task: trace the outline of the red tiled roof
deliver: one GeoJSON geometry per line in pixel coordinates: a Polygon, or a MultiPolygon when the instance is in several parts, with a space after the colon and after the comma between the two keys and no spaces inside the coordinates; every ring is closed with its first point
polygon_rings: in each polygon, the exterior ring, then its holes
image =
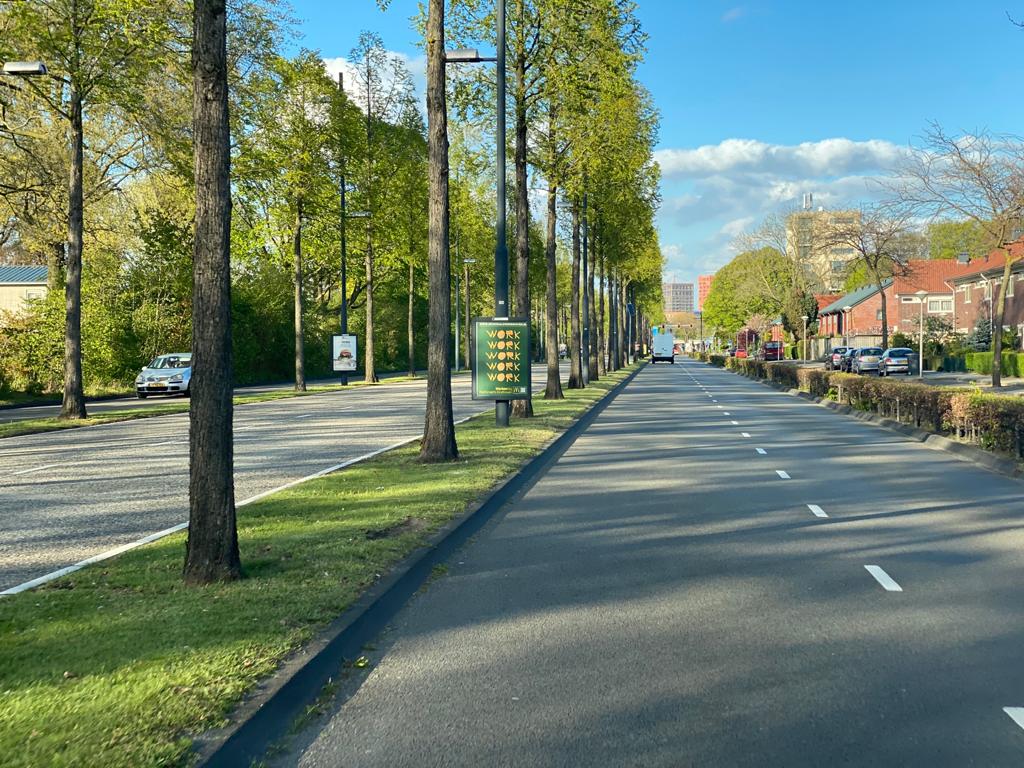
{"type": "MultiPolygon", "coordinates": [[[[1006,256],[1005,251],[995,250],[982,259],[974,259],[963,271],[956,274],[950,281],[959,280],[966,277],[973,277],[995,269],[1001,270],[1005,266],[1006,256]]],[[[1010,259],[1018,262],[1024,256],[1024,240],[1019,240],[1009,245],[1010,259]]]]}
{"type": "Polygon", "coordinates": [[[817,303],[817,308],[819,312],[840,298],[844,294],[838,293],[831,293],[829,294],[815,294],[814,297],[817,303]]]}
{"type": "Polygon", "coordinates": [[[952,259],[937,259],[935,260],[916,260],[908,262],[906,274],[895,277],[892,293],[896,295],[908,295],[923,290],[929,293],[951,293],[950,289],[945,283],[961,276],[977,270],[977,261],[971,264],[964,264],[952,259]]]}

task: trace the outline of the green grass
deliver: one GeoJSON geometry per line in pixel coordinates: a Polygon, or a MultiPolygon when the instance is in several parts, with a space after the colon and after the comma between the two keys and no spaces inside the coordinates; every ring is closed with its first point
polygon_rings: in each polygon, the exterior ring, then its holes
{"type": "MultiPolygon", "coordinates": [[[[0,424],[0,439],[9,437],[68,429],[80,428],[102,424],[148,418],[177,413],[188,412],[190,403],[185,399],[175,399],[162,404],[117,411],[101,412],[85,419],[75,420],[67,420],[56,417],[30,419],[0,424]]],[[[362,387],[413,381],[414,377],[405,376],[386,379],[377,384],[369,385],[362,381],[352,383],[345,387],[334,385],[309,387],[307,391],[281,390],[258,394],[234,396],[234,405],[242,405],[298,397],[362,387]]],[[[0,420],[4,416],[0,412],[0,420]]]]}
{"type": "MultiPolygon", "coordinates": [[[[499,431],[488,414],[458,426],[459,461],[441,465],[420,465],[415,444],[288,490],[239,510],[239,535],[245,578],[236,582],[189,589],[181,584],[184,534],[171,536],[31,591],[0,599],[0,751],[5,766],[141,766],[189,764],[191,736],[221,725],[240,698],[347,607],[382,574],[423,543],[424,539],[513,472],[625,375],[623,370],[584,390],[567,390],[565,401],[535,401],[537,416],[499,431]]],[[[377,662],[373,650],[366,651],[370,664],[377,662]]]]}

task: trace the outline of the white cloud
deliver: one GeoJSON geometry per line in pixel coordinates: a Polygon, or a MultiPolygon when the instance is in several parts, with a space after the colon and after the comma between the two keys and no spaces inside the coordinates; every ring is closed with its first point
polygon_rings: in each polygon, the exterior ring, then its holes
{"type": "Polygon", "coordinates": [[[766,215],[799,206],[803,193],[813,193],[815,206],[830,208],[855,207],[885,196],[877,181],[889,175],[898,164],[904,150],[890,142],[879,140],[857,141],[841,138],[790,145],[770,144],[756,140],[732,138],[718,144],[689,149],[661,149],[656,154],[663,176],[663,204],[658,218],[662,241],[674,244],[663,248],[671,270],[687,281],[721,267],[734,255],[732,244],[737,235],[756,226],[766,215]]]}
{"type": "Polygon", "coordinates": [[[663,149],[656,152],[655,157],[661,168],[663,176],[667,178],[699,178],[718,173],[750,172],[778,174],[788,176],[828,176],[891,168],[899,159],[904,150],[889,142],[880,140],[854,141],[842,137],[815,142],[806,142],[796,145],[774,145],[751,139],[728,139],[716,145],[708,145],[693,149],[663,149]]]}
{"type": "MultiPolygon", "coordinates": [[[[362,108],[365,108],[363,95],[358,86],[358,74],[356,65],[344,57],[324,58],[325,68],[332,79],[336,80],[339,72],[343,73],[343,83],[346,94],[362,108]]],[[[425,114],[426,60],[425,55],[410,56],[404,52],[394,51],[387,51],[388,56],[398,61],[410,74],[417,100],[422,112],[425,114]]],[[[385,89],[394,83],[394,73],[389,73],[384,76],[385,89]]]]}
{"type": "Polygon", "coordinates": [[[729,23],[737,20],[745,15],[745,8],[742,6],[738,6],[730,9],[724,13],[721,19],[723,23],[729,23]]]}

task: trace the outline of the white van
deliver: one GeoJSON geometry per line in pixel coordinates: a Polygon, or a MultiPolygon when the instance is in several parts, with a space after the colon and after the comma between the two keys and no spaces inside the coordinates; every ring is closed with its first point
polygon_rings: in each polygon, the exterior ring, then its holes
{"type": "Polygon", "coordinates": [[[652,354],[651,359],[652,364],[658,361],[668,361],[673,364],[675,354],[674,347],[675,343],[672,334],[664,333],[660,333],[653,336],[652,354]]]}

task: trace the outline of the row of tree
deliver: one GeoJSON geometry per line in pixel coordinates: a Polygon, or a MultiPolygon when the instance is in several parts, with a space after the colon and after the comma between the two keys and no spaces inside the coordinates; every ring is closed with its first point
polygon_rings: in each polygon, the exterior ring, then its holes
{"type": "MultiPolygon", "coordinates": [[[[457,456],[451,412],[452,272],[463,274],[475,289],[464,315],[489,314],[493,292],[494,202],[493,126],[496,114],[488,72],[446,68],[444,4],[431,0],[423,22],[428,63],[427,125],[421,117],[408,74],[377,36],[364,33],[341,76],[331,77],[317,52],[282,53],[293,39],[287,11],[270,0],[227,5],[221,0],[43,0],[0,7],[0,59],[44,59],[51,73],[45,78],[14,82],[0,92],[0,259],[49,265],[51,297],[4,327],[0,369],[40,388],[63,389],[65,418],[84,417],[84,383],[128,379],[156,352],[192,348],[190,525],[185,577],[198,583],[240,574],[234,514],[231,387],[238,379],[278,377],[289,367],[300,390],[308,373],[327,369],[326,336],[337,327],[343,297],[361,339],[366,379],[373,382],[379,363],[428,367],[428,407],[421,458],[433,462],[457,456]],[[474,256],[475,264],[451,264],[452,245],[460,258],[474,256]],[[348,255],[347,281],[339,278],[342,253],[348,255]],[[459,129],[448,131],[449,99],[459,129]],[[318,349],[307,366],[306,345],[318,349]]],[[[557,354],[562,343],[571,350],[570,388],[626,363],[626,342],[660,315],[661,258],[654,227],[658,176],[651,155],[658,125],[649,95],[634,79],[644,44],[631,1],[568,2],[512,0],[507,35],[511,144],[511,238],[514,286],[511,314],[533,319],[544,329],[548,367],[547,398],[562,397],[557,354]],[[530,199],[539,190],[545,203],[538,217],[530,199]]],[[[493,6],[476,0],[453,2],[448,30],[458,43],[496,43],[493,6]]],[[[533,414],[527,399],[516,404],[519,417],[533,414]]]]}
{"type": "MultiPolygon", "coordinates": [[[[813,295],[827,290],[813,266],[836,251],[850,254],[843,291],[851,291],[868,284],[879,287],[882,346],[889,345],[888,300],[884,281],[907,273],[913,260],[932,258],[981,257],[995,252],[1005,257],[998,292],[993,302],[991,326],[1002,329],[1011,272],[1024,253],[1009,246],[1020,240],[1024,225],[1024,144],[1018,138],[984,133],[955,137],[933,124],[919,145],[908,148],[892,176],[883,183],[885,201],[860,207],[853,215],[834,216],[830,225],[813,228],[799,238],[806,249],[795,247],[792,216],[774,215],[736,241],[738,255],[717,273],[705,303],[705,324],[730,334],[746,325],[763,323],[781,317],[786,330],[799,339],[803,335],[802,316],[809,316],[811,331],[818,307],[813,295]]],[[[1003,346],[1003,333],[991,333],[991,346],[995,359],[992,376],[993,387],[1002,385],[999,367],[1003,346]]]]}

